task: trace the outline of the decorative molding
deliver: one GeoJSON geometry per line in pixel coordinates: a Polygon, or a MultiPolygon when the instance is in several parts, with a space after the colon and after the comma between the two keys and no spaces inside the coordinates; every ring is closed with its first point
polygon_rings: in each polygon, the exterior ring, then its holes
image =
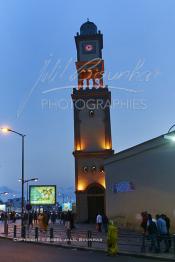
{"type": "Polygon", "coordinates": [[[91,152],[85,151],[80,151],[82,150],[77,151],[77,150],[73,152],[73,155],[77,158],[87,158],[85,157],[91,158],[93,157],[98,158],[102,158],[102,157],[104,158],[110,156],[114,154],[114,150],[110,149],[105,149],[107,150],[100,151],[96,151],[92,152],[91,150],[91,152]]]}

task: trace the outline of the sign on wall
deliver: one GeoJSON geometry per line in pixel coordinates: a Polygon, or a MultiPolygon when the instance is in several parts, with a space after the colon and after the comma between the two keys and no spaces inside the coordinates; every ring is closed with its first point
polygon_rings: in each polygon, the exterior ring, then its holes
{"type": "Polygon", "coordinates": [[[135,190],[135,187],[133,183],[128,181],[122,181],[118,183],[113,186],[113,191],[114,193],[125,192],[131,192],[135,190]]]}

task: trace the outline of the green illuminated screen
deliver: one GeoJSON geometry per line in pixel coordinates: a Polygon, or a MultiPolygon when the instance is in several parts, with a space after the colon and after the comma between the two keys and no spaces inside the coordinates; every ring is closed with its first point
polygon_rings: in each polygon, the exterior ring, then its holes
{"type": "Polygon", "coordinates": [[[52,205],[56,204],[56,186],[49,185],[46,185],[42,186],[30,186],[30,204],[33,205],[52,205]]]}

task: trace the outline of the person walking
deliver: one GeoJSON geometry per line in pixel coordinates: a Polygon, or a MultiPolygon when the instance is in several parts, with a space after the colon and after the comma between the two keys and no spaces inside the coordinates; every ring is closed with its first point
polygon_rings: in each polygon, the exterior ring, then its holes
{"type": "Polygon", "coordinates": [[[66,221],[65,225],[67,229],[71,229],[71,212],[68,210],[66,217],[66,221]]]}
{"type": "Polygon", "coordinates": [[[109,221],[108,229],[107,238],[107,251],[109,256],[115,256],[118,252],[119,251],[118,248],[118,230],[116,226],[114,225],[113,221],[109,221]]]}
{"type": "Polygon", "coordinates": [[[143,228],[144,232],[144,234],[146,234],[147,228],[148,217],[148,213],[145,211],[146,212],[142,212],[141,215],[142,219],[141,226],[143,228]]]}
{"type": "Polygon", "coordinates": [[[33,214],[34,213],[30,212],[28,214],[28,223],[30,225],[28,225],[30,229],[30,226],[33,227],[33,214]]]}
{"type": "Polygon", "coordinates": [[[98,232],[102,232],[102,217],[98,211],[98,214],[96,218],[96,220],[97,228],[98,232]]]}
{"type": "Polygon", "coordinates": [[[52,214],[51,212],[51,220],[52,224],[55,224],[56,220],[56,215],[54,211],[52,214]]]}
{"type": "Polygon", "coordinates": [[[167,231],[168,238],[169,248],[170,248],[172,244],[171,240],[170,229],[171,223],[169,217],[165,215],[163,215],[164,220],[166,221],[167,231]]]}
{"type": "Polygon", "coordinates": [[[157,221],[158,236],[158,247],[160,252],[160,241],[163,240],[165,245],[165,251],[163,252],[167,253],[169,252],[169,248],[170,248],[168,240],[168,232],[167,225],[165,219],[163,215],[159,216],[161,215],[157,215],[156,217],[157,221]]]}
{"type": "Polygon", "coordinates": [[[107,233],[108,229],[108,223],[109,221],[107,216],[105,215],[103,215],[102,220],[103,225],[105,233],[107,233]]]}
{"type": "Polygon", "coordinates": [[[34,213],[34,224],[37,224],[38,219],[38,215],[36,210],[34,213]]]}
{"type": "Polygon", "coordinates": [[[158,241],[157,237],[158,233],[157,226],[155,222],[153,220],[151,214],[148,214],[147,229],[147,233],[148,231],[149,238],[151,242],[151,244],[149,250],[151,251],[155,251],[153,252],[158,253],[159,251],[158,244],[157,240],[158,241]]]}
{"type": "Polygon", "coordinates": [[[73,229],[75,228],[74,221],[74,213],[71,212],[71,217],[70,224],[70,228],[73,229]]]}
{"type": "Polygon", "coordinates": [[[41,232],[44,230],[43,219],[43,213],[40,213],[38,216],[38,225],[41,232]]]}

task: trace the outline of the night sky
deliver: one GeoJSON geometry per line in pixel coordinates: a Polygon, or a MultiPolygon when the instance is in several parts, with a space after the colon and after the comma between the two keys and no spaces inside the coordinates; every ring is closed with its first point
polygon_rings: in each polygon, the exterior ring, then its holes
{"type": "MultiPolygon", "coordinates": [[[[135,145],[167,132],[169,128],[175,121],[175,94],[174,90],[175,86],[175,39],[174,35],[175,21],[174,11],[175,7],[175,1],[171,0],[118,0],[94,1],[66,0],[62,1],[56,0],[0,0],[0,89],[0,126],[9,125],[12,129],[26,134],[25,153],[25,174],[27,178],[38,177],[41,184],[57,184],[58,190],[74,187],[74,159],[72,155],[73,147],[73,112],[71,104],[71,97],[72,87],[77,85],[75,71],[76,51],[74,38],[82,23],[86,22],[87,18],[95,23],[104,36],[104,42],[103,57],[105,61],[105,69],[106,73],[104,80],[111,90],[112,94],[112,104],[111,114],[113,149],[117,152],[135,145]]],[[[20,192],[20,186],[18,179],[21,173],[21,138],[13,134],[0,135],[0,187],[5,186],[20,192]]]]}

